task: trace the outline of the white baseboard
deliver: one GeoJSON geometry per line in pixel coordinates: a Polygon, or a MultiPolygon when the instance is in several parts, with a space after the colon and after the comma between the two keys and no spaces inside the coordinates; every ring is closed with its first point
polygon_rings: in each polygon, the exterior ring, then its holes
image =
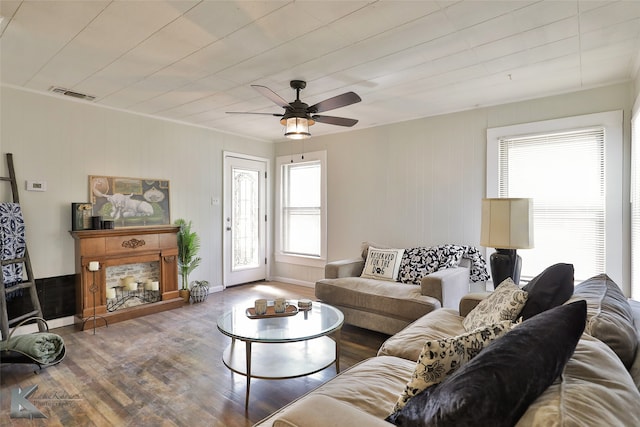
{"type": "MultiPolygon", "coordinates": [[[[74,323],[75,316],[69,316],[65,317],[48,320],[46,321],[48,325],[50,330],[61,327],[73,325],[74,323]]],[[[37,323],[33,323],[28,325],[22,326],[15,330],[14,335],[21,335],[33,333],[38,331],[38,327],[37,323]]]]}
{"type": "Polygon", "coordinates": [[[220,292],[224,290],[224,288],[221,284],[219,285],[212,286],[210,285],[209,289],[209,293],[220,292]]]}
{"type": "Polygon", "coordinates": [[[314,288],[315,286],[315,282],[301,281],[301,280],[284,277],[274,276],[275,277],[270,277],[269,280],[274,281],[278,281],[280,282],[293,284],[307,287],[314,288]]]}

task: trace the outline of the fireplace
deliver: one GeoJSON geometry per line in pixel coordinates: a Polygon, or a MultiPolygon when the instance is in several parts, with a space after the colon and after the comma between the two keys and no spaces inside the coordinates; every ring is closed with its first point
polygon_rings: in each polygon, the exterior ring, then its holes
{"type": "Polygon", "coordinates": [[[98,317],[98,326],[103,326],[105,322],[112,323],[182,306],[185,302],[178,296],[177,261],[177,233],[180,228],[173,226],[154,226],[150,227],[131,227],[112,229],[72,231],[75,242],[76,276],[76,325],[82,329],[86,328],[84,320],[94,315],[94,299],[95,301],[95,313],[98,317]]]}
{"type": "Polygon", "coordinates": [[[106,273],[106,294],[107,312],[111,312],[136,306],[160,301],[159,282],[160,271],[159,262],[126,264],[108,267],[106,273]]]}

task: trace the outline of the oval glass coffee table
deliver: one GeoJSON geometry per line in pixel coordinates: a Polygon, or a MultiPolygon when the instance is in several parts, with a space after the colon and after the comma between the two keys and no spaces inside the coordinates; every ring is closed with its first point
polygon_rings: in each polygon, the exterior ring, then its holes
{"type": "MultiPolygon", "coordinates": [[[[248,407],[251,378],[268,379],[285,379],[309,375],[320,371],[335,363],[337,374],[339,370],[340,346],[340,333],[344,320],[343,312],[332,306],[314,301],[310,310],[300,310],[294,315],[272,317],[250,318],[247,313],[247,305],[237,306],[219,317],[217,323],[219,331],[233,339],[223,354],[223,362],[232,371],[247,377],[245,407],[248,407]]],[[[297,307],[297,301],[288,301],[289,304],[297,307]]]]}

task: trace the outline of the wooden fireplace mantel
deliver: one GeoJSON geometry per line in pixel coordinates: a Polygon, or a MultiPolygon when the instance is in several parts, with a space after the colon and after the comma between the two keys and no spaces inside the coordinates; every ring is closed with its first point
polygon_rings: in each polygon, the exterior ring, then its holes
{"type": "MultiPolygon", "coordinates": [[[[82,321],[94,314],[93,294],[90,289],[94,282],[94,273],[88,269],[90,262],[99,261],[100,268],[95,274],[95,314],[109,323],[113,323],[182,306],[185,302],[178,294],[178,272],[177,261],[178,255],[177,238],[178,226],[150,226],[148,227],[128,227],[112,229],[69,231],[75,240],[76,293],[76,324],[80,329],[94,325],[82,321]],[[151,262],[158,261],[160,273],[159,283],[160,301],[108,312],[106,294],[106,269],[111,266],[151,262]]],[[[104,326],[104,322],[98,318],[98,326],[104,326]]]]}

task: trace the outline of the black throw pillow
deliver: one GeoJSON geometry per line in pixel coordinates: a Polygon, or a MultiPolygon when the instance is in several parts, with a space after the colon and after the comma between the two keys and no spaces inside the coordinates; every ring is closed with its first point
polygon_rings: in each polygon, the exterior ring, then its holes
{"type": "Polygon", "coordinates": [[[541,273],[535,277],[526,285],[522,289],[528,293],[528,299],[520,314],[524,321],[540,313],[549,309],[563,304],[572,296],[574,289],[574,268],[572,264],[558,263],[547,268],[541,273]]]}
{"type": "Polygon", "coordinates": [[[527,320],[490,344],[475,357],[442,382],[425,390],[408,401],[405,407],[386,420],[398,425],[415,427],[426,426],[490,426],[495,427],[514,426],[527,409],[554,381],[562,372],[566,363],[572,355],[585,327],[586,319],[586,301],[578,301],[556,307],[527,320]]]}

